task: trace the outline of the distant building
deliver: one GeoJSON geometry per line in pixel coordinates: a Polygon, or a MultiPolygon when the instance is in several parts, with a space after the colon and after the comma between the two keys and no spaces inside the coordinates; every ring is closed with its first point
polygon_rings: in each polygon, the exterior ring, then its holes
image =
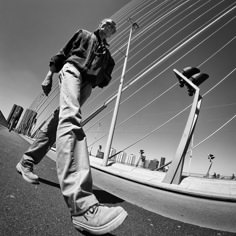
{"type": "Polygon", "coordinates": [[[17,106],[18,105],[14,104],[9,114],[7,120],[8,125],[9,124],[15,110],[17,106]]]}
{"type": "Polygon", "coordinates": [[[7,120],[8,124],[9,131],[10,131],[16,128],[17,125],[24,109],[21,106],[14,104],[9,115],[7,120]]]}
{"type": "Polygon", "coordinates": [[[37,116],[37,112],[34,111],[30,109],[27,109],[25,112],[23,117],[17,129],[17,132],[25,135],[31,136],[31,131],[34,125],[35,125],[35,121],[37,116]]]}
{"type": "Polygon", "coordinates": [[[115,161],[119,163],[123,163],[124,165],[126,158],[127,154],[123,151],[119,153],[116,155],[115,161]]]}
{"type": "MultiPolygon", "coordinates": [[[[161,157],[160,162],[160,167],[165,165],[165,162],[166,158],[165,157],[161,157]]],[[[164,170],[164,169],[165,168],[161,169],[164,170]]]]}
{"type": "Polygon", "coordinates": [[[97,151],[96,157],[103,159],[104,155],[104,152],[102,152],[102,147],[100,144],[99,147],[97,151]]]}
{"type": "Polygon", "coordinates": [[[153,170],[157,169],[159,164],[159,161],[156,159],[152,160],[151,160],[149,164],[148,169],[153,170]]]}
{"type": "Polygon", "coordinates": [[[128,165],[134,166],[135,164],[136,156],[133,154],[129,154],[127,158],[126,163],[128,165]]]}
{"type": "Polygon", "coordinates": [[[150,160],[145,160],[144,164],[144,168],[148,168],[150,163],[150,160]]]}
{"type": "Polygon", "coordinates": [[[0,125],[7,127],[8,125],[7,121],[4,116],[2,112],[1,111],[0,109],[0,125]]]}
{"type": "Polygon", "coordinates": [[[116,149],[115,148],[111,148],[110,151],[109,156],[109,160],[114,160],[116,156],[115,157],[116,151],[116,149]]]}

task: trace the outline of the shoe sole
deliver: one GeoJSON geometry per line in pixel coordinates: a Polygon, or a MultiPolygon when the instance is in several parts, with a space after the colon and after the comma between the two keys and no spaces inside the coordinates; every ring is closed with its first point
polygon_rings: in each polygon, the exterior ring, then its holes
{"type": "Polygon", "coordinates": [[[128,215],[128,214],[124,209],[119,215],[110,222],[105,225],[96,227],[92,227],[76,221],[72,220],[73,224],[74,224],[75,228],[81,231],[86,231],[92,234],[96,235],[100,235],[108,233],[114,230],[120,226],[128,215]]]}
{"type": "Polygon", "coordinates": [[[23,179],[27,182],[33,184],[37,184],[40,182],[37,180],[33,180],[28,178],[24,173],[21,168],[19,162],[16,166],[16,169],[18,173],[22,175],[23,179]]]}

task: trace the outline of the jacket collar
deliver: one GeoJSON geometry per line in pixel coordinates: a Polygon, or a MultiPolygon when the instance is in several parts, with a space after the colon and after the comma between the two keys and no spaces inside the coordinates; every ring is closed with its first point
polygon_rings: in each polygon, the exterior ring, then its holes
{"type": "Polygon", "coordinates": [[[101,39],[99,34],[99,30],[98,28],[95,32],[94,30],[94,34],[95,34],[97,38],[99,43],[103,43],[105,46],[109,46],[109,44],[108,44],[106,39],[102,40],[101,39]]]}

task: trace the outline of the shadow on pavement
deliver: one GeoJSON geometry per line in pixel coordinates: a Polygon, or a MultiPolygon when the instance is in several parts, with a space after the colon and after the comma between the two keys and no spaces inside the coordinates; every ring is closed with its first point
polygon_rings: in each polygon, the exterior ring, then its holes
{"type": "Polygon", "coordinates": [[[124,200],[115,196],[116,195],[113,195],[105,191],[97,189],[94,189],[93,192],[97,198],[99,202],[107,204],[114,204],[124,202],[124,200]]]}
{"type": "MultiPolygon", "coordinates": [[[[120,198],[116,197],[116,196],[109,193],[105,191],[98,189],[93,189],[93,192],[97,198],[99,202],[107,204],[114,204],[119,203],[125,201],[120,198]]],[[[60,189],[60,185],[59,184],[43,178],[39,178],[39,182],[50,186],[55,187],[59,189],[60,189]]]]}
{"type": "MultiPolygon", "coordinates": [[[[80,231],[76,229],[79,233],[85,236],[95,236],[87,232],[80,231]]],[[[114,234],[108,233],[107,234],[103,234],[103,236],[116,236],[114,234]]]]}
{"type": "Polygon", "coordinates": [[[55,187],[60,189],[60,185],[57,183],[55,183],[51,181],[41,178],[39,178],[39,182],[42,183],[46,184],[50,186],[55,187]]]}

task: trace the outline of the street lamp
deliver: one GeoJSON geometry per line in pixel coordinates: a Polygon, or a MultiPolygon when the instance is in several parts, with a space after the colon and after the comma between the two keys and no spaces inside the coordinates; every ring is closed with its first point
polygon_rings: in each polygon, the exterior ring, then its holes
{"type": "Polygon", "coordinates": [[[112,119],[108,136],[108,138],[104,154],[103,162],[103,166],[106,166],[108,161],[112,141],[117,118],[119,107],[121,96],[124,80],[127,63],[129,50],[131,39],[133,29],[135,30],[139,28],[138,24],[135,22],[133,22],[131,18],[128,18],[128,22],[131,24],[129,36],[127,46],[124,63],[119,87],[118,91],[115,105],[112,119]]]}
{"type": "Polygon", "coordinates": [[[209,173],[213,163],[213,161],[212,160],[216,157],[212,154],[208,154],[208,158],[210,162],[210,164],[207,172],[205,176],[204,177],[208,178],[209,177],[209,173]]]}
{"type": "Polygon", "coordinates": [[[185,126],[184,131],[181,138],[174,158],[169,169],[162,182],[172,184],[178,184],[181,182],[185,156],[189,147],[194,131],[200,111],[202,97],[200,94],[200,90],[198,86],[206,80],[210,76],[204,73],[200,73],[200,69],[195,67],[185,67],[182,73],[175,69],[174,68],[174,72],[179,82],[180,87],[186,87],[189,95],[191,96],[194,95],[193,101],[187,122],[185,126]]]}
{"type": "MultiPolygon", "coordinates": [[[[195,67],[187,67],[183,69],[182,75],[184,76],[191,81],[194,85],[198,86],[203,83],[203,82],[209,78],[209,75],[205,73],[200,73],[200,69],[195,67]]],[[[182,87],[186,86],[188,91],[189,96],[192,96],[194,93],[195,92],[193,87],[189,84],[178,74],[176,74],[177,77],[179,81],[179,86],[182,87]]]]}

